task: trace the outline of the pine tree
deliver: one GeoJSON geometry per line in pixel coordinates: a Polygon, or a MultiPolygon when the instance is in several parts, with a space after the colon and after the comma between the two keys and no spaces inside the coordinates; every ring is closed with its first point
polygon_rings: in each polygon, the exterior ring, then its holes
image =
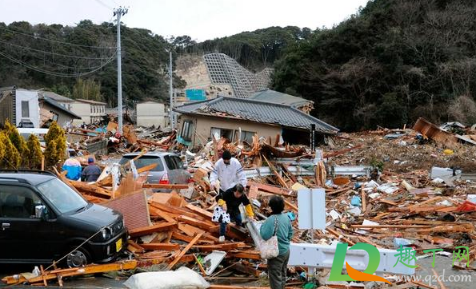
{"type": "Polygon", "coordinates": [[[58,164],[59,160],[56,141],[52,140],[47,144],[44,154],[45,158],[45,163],[46,167],[51,168],[49,167],[55,166],[58,164]]]}
{"type": "Polygon", "coordinates": [[[0,168],[7,169],[17,169],[20,167],[21,161],[22,160],[20,155],[18,151],[10,140],[10,139],[5,131],[1,131],[3,132],[0,132],[0,142],[4,144],[5,150],[4,156],[3,157],[0,161],[0,168]]]}
{"type": "Polygon", "coordinates": [[[31,134],[27,142],[28,152],[28,156],[29,168],[32,169],[40,169],[42,160],[43,154],[41,150],[41,146],[38,138],[33,134],[31,134]]]}
{"type": "Polygon", "coordinates": [[[44,138],[46,145],[46,149],[44,154],[47,167],[56,166],[60,162],[64,160],[66,156],[66,139],[64,130],[58,125],[55,120],[51,125],[47,133],[44,138]]]}
{"type": "Polygon", "coordinates": [[[8,120],[6,120],[5,125],[5,131],[13,145],[17,150],[21,157],[21,166],[24,167],[28,167],[28,162],[29,164],[28,157],[29,153],[27,144],[23,137],[20,135],[16,127],[11,124],[8,120]]]}

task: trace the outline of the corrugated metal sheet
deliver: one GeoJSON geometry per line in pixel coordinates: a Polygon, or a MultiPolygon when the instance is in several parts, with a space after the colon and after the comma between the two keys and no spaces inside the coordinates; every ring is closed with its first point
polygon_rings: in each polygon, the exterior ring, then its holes
{"type": "Polygon", "coordinates": [[[173,109],[179,113],[188,114],[195,114],[216,116],[216,112],[229,114],[229,116],[261,123],[276,124],[281,126],[294,128],[309,129],[312,123],[316,125],[316,130],[325,133],[337,133],[338,129],[318,119],[304,113],[288,105],[284,105],[248,99],[242,99],[227,97],[221,97],[216,99],[202,102],[184,105],[173,109]]]}

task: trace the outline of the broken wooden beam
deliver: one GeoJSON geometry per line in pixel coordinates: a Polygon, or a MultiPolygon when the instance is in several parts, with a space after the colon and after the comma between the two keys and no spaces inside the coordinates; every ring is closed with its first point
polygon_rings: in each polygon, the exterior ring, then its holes
{"type": "Polygon", "coordinates": [[[144,183],[142,186],[142,188],[161,189],[166,189],[175,190],[186,189],[190,188],[188,184],[158,184],[144,183]]]}
{"type": "Polygon", "coordinates": [[[173,223],[165,222],[167,223],[163,223],[152,226],[145,227],[134,229],[129,231],[129,235],[132,237],[138,237],[148,235],[157,232],[161,232],[170,230],[177,227],[177,222],[173,223]]]}
{"type": "Polygon", "coordinates": [[[234,250],[240,248],[246,247],[247,246],[243,243],[239,242],[235,243],[229,243],[213,245],[195,245],[193,248],[197,249],[201,251],[210,252],[208,251],[218,250],[225,251],[234,250]]]}
{"type": "Polygon", "coordinates": [[[112,194],[111,192],[104,189],[96,185],[83,182],[69,180],[69,183],[76,188],[80,192],[92,194],[100,197],[108,199],[111,198],[112,194]]]}
{"type": "Polygon", "coordinates": [[[192,246],[201,238],[203,234],[201,233],[197,235],[196,235],[192,241],[182,250],[168,266],[167,269],[170,270],[176,265],[183,255],[185,255],[192,246]]]}
{"type": "Polygon", "coordinates": [[[114,263],[97,265],[88,265],[84,267],[78,268],[60,269],[49,271],[45,271],[43,275],[27,279],[23,275],[19,274],[14,276],[8,276],[3,278],[2,281],[8,285],[21,284],[25,282],[31,284],[38,283],[42,283],[46,280],[53,280],[58,278],[58,276],[65,277],[77,276],[90,274],[112,272],[110,271],[129,270],[136,268],[137,264],[137,260],[131,260],[129,261],[123,261],[114,263]]]}
{"type": "Polygon", "coordinates": [[[219,225],[216,225],[210,222],[201,221],[187,216],[180,215],[178,218],[178,220],[187,224],[203,229],[209,232],[218,232],[219,229],[219,225]]]}
{"type": "Polygon", "coordinates": [[[175,251],[180,249],[180,245],[179,244],[167,243],[149,243],[147,244],[141,244],[140,246],[146,250],[154,250],[171,251],[175,251]]]}
{"type": "Polygon", "coordinates": [[[247,183],[247,187],[255,186],[260,190],[269,193],[283,196],[292,197],[296,197],[296,194],[290,189],[284,189],[280,187],[264,184],[259,183],[252,181],[248,181],[247,183]]]}

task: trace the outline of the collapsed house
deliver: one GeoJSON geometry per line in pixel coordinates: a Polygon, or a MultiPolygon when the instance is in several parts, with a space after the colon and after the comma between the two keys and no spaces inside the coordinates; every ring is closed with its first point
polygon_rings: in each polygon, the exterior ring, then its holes
{"type": "Polygon", "coordinates": [[[81,117],[69,110],[62,104],[51,98],[43,94],[39,96],[40,118],[40,123],[42,127],[45,126],[49,127],[52,121],[55,121],[62,126],[64,126],[69,123],[71,123],[76,119],[81,119],[81,117]]]}
{"type": "Polygon", "coordinates": [[[252,137],[256,134],[267,139],[276,137],[279,133],[282,137],[282,141],[291,144],[308,144],[310,139],[309,130],[313,124],[318,134],[318,140],[323,138],[327,135],[333,135],[337,133],[338,129],[289,105],[280,104],[248,99],[242,99],[227,97],[220,97],[216,99],[188,104],[175,108],[174,111],[180,113],[178,141],[188,146],[193,147],[204,145],[210,141],[212,137],[223,137],[231,141],[243,140],[252,144],[252,137]]]}

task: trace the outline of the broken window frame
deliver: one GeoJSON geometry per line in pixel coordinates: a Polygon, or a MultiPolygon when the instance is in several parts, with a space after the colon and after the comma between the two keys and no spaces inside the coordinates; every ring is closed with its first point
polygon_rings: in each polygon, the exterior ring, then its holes
{"type": "MultiPolygon", "coordinates": [[[[256,132],[241,130],[241,135],[240,140],[241,142],[245,141],[250,144],[253,143],[253,137],[256,133],[256,132]]],[[[235,134],[234,139],[237,140],[239,139],[240,130],[235,130],[235,134]]]]}
{"type": "Polygon", "coordinates": [[[233,142],[234,140],[234,131],[233,129],[229,129],[216,127],[211,127],[210,131],[210,135],[213,140],[215,132],[219,132],[219,136],[220,138],[223,137],[227,138],[230,142],[233,142]]]}
{"type": "Polygon", "coordinates": [[[192,120],[185,120],[183,123],[180,136],[186,141],[190,141],[192,140],[193,132],[193,126],[194,124],[192,120]]]}

